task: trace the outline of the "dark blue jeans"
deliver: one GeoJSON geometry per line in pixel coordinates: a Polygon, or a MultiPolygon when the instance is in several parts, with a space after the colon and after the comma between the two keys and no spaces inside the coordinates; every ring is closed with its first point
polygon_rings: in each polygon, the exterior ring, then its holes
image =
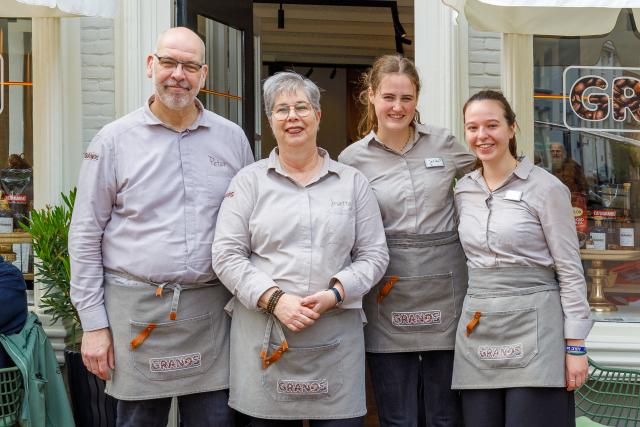
{"type": "MultiPolygon", "coordinates": [[[[182,427],[233,427],[233,411],[228,405],[228,390],[215,391],[181,396],[177,398],[182,427]]],[[[134,401],[119,400],[117,406],[117,427],[166,427],[170,410],[171,398],[134,401]]]]}
{"type": "MultiPolygon", "coordinates": [[[[355,417],[357,418],[325,420],[310,420],[309,423],[310,427],[362,427],[364,422],[364,417],[355,417]]],[[[272,420],[252,418],[252,422],[248,425],[251,427],[302,427],[303,423],[299,420],[272,420]]]]}
{"type": "Polygon", "coordinates": [[[389,353],[367,353],[367,361],[371,376],[381,427],[415,427],[422,425],[433,427],[455,427],[462,426],[461,406],[459,392],[451,390],[454,351],[428,351],[426,352],[389,353]]]}

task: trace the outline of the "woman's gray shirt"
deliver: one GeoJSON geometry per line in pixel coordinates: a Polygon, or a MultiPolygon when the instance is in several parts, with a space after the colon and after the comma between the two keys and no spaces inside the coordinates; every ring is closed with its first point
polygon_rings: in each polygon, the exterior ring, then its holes
{"type": "Polygon", "coordinates": [[[501,186],[493,191],[489,190],[479,169],[468,174],[458,182],[455,188],[455,201],[460,220],[458,230],[469,268],[531,266],[555,269],[560,288],[561,301],[564,314],[564,336],[568,339],[585,339],[592,326],[591,314],[586,295],[587,290],[579,253],[579,248],[569,190],[555,177],[543,169],[533,165],[525,156],[516,168],[501,186]]]}

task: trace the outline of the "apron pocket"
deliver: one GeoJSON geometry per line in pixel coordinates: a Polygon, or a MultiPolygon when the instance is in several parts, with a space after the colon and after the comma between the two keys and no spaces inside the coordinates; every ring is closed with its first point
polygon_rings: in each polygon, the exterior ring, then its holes
{"type": "MultiPolygon", "coordinates": [[[[277,362],[269,366],[262,374],[262,384],[266,392],[276,401],[292,401],[328,399],[335,395],[343,385],[342,358],[339,347],[341,341],[337,340],[329,344],[313,347],[290,347],[277,362]]],[[[277,349],[276,345],[270,344],[270,354],[277,349]]]]}
{"type": "Polygon", "coordinates": [[[443,332],[455,325],[456,315],[454,296],[453,273],[411,277],[385,276],[379,284],[373,290],[375,297],[381,301],[377,303],[378,319],[383,327],[391,333],[406,333],[443,332]],[[392,277],[398,278],[386,295],[380,299],[379,294],[392,277]]]}
{"type": "MultiPolygon", "coordinates": [[[[521,368],[527,366],[532,359],[538,354],[538,341],[537,308],[526,308],[510,311],[482,312],[478,324],[474,327],[469,336],[459,331],[457,339],[461,341],[464,357],[478,369],[515,368],[521,368]]],[[[465,309],[460,321],[460,328],[465,329],[467,324],[472,320],[476,311],[465,309]]]]}
{"type": "MultiPolygon", "coordinates": [[[[215,341],[213,322],[211,312],[197,317],[163,323],[158,323],[145,340],[133,350],[129,346],[129,353],[133,367],[145,377],[150,380],[172,380],[201,374],[207,372],[217,357],[218,350],[215,341]]],[[[130,320],[130,340],[136,338],[147,328],[148,323],[130,320]]]]}

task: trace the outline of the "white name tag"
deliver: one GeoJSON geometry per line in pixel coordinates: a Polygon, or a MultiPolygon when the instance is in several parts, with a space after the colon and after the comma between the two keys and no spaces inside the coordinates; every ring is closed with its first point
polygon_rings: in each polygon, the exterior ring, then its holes
{"type": "Polygon", "coordinates": [[[512,190],[508,190],[504,196],[504,200],[516,201],[520,201],[522,197],[522,192],[520,191],[512,190]]]}
{"type": "Polygon", "coordinates": [[[426,158],[425,160],[425,164],[427,168],[440,167],[444,167],[444,163],[442,158],[426,158]]]}

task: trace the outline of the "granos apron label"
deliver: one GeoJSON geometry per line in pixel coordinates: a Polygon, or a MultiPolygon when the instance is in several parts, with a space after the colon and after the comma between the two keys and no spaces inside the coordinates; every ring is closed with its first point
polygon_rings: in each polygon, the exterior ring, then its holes
{"type": "Polygon", "coordinates": [[[160,358],[153,358],[149,359],[150,372],[157,372],[176,371],[201,367],[202,356],[200,352],[196,353],[160,358]]]}
{"type": "Polygon", "coordinates": [[[277,393],[281,394],[296,395],[329,395],[328,379],[321,379],[305,381],[291,380],[281,380],[283,379],[277,381],[277,393]]]}
{"type": "Polygon", "coordinates": [[[440,324],[441,322],[442,315],[440,310],[433,310],[429,311],[405,312],[392,312],[392,324],[399,327],[406,326],[418,326],[425,325],[440,324]]]}

